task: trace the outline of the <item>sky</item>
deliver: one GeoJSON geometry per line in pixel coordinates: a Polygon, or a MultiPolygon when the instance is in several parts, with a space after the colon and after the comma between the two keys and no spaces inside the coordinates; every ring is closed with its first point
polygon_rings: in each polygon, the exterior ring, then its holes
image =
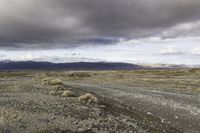
{"type": "Polygon", "coordinates": [[[100,61],[115,62],[119,62],[153,64],[159,63],[166,64],[200,65],[200,0],[16,0],[0,0],[0,60],[7,60],[24,61],[31,60],[35,61],[66,62],[76,62],[83,61],[96,62],[100,61]]]}

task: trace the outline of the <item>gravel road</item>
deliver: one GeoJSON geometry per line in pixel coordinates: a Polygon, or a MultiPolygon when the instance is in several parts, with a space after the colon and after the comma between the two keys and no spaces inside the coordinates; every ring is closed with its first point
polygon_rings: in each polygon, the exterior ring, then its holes
{"type": "Polygon", "coordinates": [[[154,89],[148,90],[143,88],[119,85],[112,85],[108,84],[104,85],[100,84],[95,84],[84,82],[72,82],[66,81],[64,83],[66,86],[70,86],[76,88],[88,91],[107,98],[114,100],[139,111],[144,112],[153,116],[160,118],[163,123],[167,123],[173,125],[178,128],[182,129],[185,132],[192,133],[196,133],[200,132],[200,95],[196,95],[176,93],[159,91],[152,90],[154,89]]]}

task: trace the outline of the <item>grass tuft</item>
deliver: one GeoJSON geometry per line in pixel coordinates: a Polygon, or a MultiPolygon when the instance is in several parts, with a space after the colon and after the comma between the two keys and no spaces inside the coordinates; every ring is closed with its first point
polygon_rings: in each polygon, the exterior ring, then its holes
{"type": "Polygon", "coordinates": [[[62,85],[63,83],[63,81],[59,79],[54,79],[50,81],[49,85],[57,86],[58,85],[62,85]]]}
{"type": "Polygon", "coordinates": [[[64,84],[63,83],[63,81],[59,79],[55,79],[45,78],[42,80],[42,84],[45,85],[51,85],[56,86],[64,84]]]}
{"type": "Polygon", "coordinates": [[[84,103],[84,104],[87,103],[97,103],[98,101],[98,100],[94,95],[90,93],[85,93],[87,94],[82,95],[78,98],[79,102],[84,103]]]}
{"type": "Polygon", "coordinates": [[[59,96],[64,92],[62,91],[50,91],[49,95],[50,94],[52,96],[59,96]]]}
{"type": "Polygon", "coordinates": [[[71,91],[67,90],[65,90],[62,94],[61,96],[64,97],[71,97],[73,95],[71,91]]]}
{"type": "Polygon", "coordinates": [[[67,78],[74,79],[80,79],[91,78],[92,77],[92,73],[86,72],[73,72],[73,73],[66,75],[69,77],[67,78]]]}

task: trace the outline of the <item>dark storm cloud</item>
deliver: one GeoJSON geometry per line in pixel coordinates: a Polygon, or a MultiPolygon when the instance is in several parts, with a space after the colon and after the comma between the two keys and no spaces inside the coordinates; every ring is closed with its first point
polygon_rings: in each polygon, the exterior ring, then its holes
{"type": "Polygon", "coordinates": [[[59,47],[65,46],[71,44],[79,44],[83,41],[84,44],[86,40],[94,40],[100,38],[101,42],[107,41],[110,38],[119,38],[117,37],[132,38],[145,37],[157,35],[171,27],[184,23],[191,23],[200,20],[200,0],[16,0],[0,0],[0,45],[4,47],[31,48],[46,48],[54,46],[59,47]]]}

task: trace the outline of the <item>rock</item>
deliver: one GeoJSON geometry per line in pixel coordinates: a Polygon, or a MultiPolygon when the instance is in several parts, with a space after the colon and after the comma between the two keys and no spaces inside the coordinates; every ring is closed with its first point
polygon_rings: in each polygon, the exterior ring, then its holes
{"type": "Polygon", "coordinates": [[[102,133],[111,133],[108,131],[102,131],[102,133]]]}
{"type": "Polygon", "coordinates": [[[3,125],[5,121],[3,117],[0,117],[0,125],[3,125]]]}
{"type": "Polygon", "coordinates": [[[124,122],[125,122],[129,121],[126,119],[121,120],[124,122]]]}
{"type": "Polygon", "coordinates": [[[11,129],[7,128],[5,129],[4,129],[3,133],[12,133],[11,129]]]}
{"type": "Polygon", "coordinates": [[[87,130],[83,128],[78,128],[77,131],[77,132],[81,133],[79,132],[83,132],[87,130]]]}
{"type": "Polygon", "coordinates": [[[56,91],[50,91],[50,93],[48,93],[52,96],[55,96],[57,94],[56,91]]]}
{"type": "Polygon", "coordinates": [[[147,112],[147,115],[152,115],[152,113],[151,112],[147,112]]]}
{"type": "Polygon", "coordinates": [[[106,105],[99,105],[99,107],[104,109],[105,107],[106,109],[106,105]]]}

